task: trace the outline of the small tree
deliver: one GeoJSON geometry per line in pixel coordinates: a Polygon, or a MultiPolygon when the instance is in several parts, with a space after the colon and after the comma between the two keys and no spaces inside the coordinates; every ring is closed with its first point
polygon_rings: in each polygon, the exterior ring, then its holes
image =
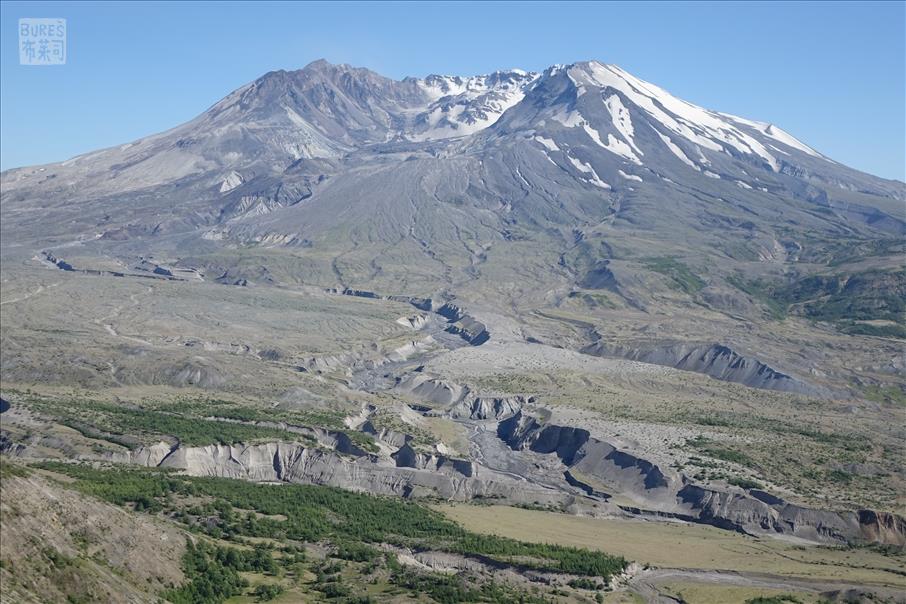
{"type": "Polygon", "coordinates": [[[284,589],[281,585],[271,584],[261,584],[263,585],[258,585],[254,591],[254,594],[257,598],[259,602],[269,601],[274,599],[282,593],[283,593],[284,589]]]}

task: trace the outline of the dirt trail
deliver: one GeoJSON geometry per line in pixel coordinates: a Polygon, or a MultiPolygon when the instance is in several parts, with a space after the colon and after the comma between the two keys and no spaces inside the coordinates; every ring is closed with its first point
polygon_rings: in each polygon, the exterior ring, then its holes
{"type": "MultiPolygon", "coordinates": [[[[116,318],[121,314],[125,307],[121,306],[116,306],[111,314],[92,321],[96,324],[102,326],[109,335],[121,338],[134,343],[144,346],[155,347],[155,345],[143,339],[124,335],[118,332],[111,321],[116,318]]],[[[129,307],[137,307],[140,303],[137,298],[137,294],[132,294],[129,296],[131,303],[129,307]]],[[[149,286],[145,292],[146,295],[151,294],[154,288],[149,286]]]]}
{"type": "Polygon", "coordinates": [[[42,285],[38,287],[35,291],[25,294],[19,297],[10,299],[8,300],[0,301],[0,305],[10,304],[24,301],[37,295],[51,288],[56,287],[61,284],[58,282],[50,285],[46,287],[42,285]]]}

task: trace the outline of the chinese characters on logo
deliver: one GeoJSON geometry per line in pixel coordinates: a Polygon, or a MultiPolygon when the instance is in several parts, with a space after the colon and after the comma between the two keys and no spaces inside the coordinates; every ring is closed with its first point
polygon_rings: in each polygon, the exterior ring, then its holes
{"type": "Polygon", "coordinates": [[[21,65],[62,65],[66,63],[66,20],[53,18],[20,18],[19,23],[19,57],[21,65]]]}

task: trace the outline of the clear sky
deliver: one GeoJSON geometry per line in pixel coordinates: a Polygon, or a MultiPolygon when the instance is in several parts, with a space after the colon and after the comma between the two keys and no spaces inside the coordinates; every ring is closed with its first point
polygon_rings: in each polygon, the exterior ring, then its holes
{"type": "Polygon", "coordinates": [[[877,175],[906,181],[906,2],[873,3],[572,3],[368,3],[300,4],[278,3],[3,3],[0,48],[0,155],[2,168],[64,160],[76,154],[133,140],[174,126],[197,115],[232,90],[272,69],[298,69],[317,57],[367,67],[392,78],[433,73],[476,74],[512,67],[538,71],[552,64],[592,59],[615,64],[693,103],[776,124],[832,158],[877,175]],[[19,17],[63,17],[68,22],[68,63],[64,66],[19,66],[17,24],[19,17]]]}

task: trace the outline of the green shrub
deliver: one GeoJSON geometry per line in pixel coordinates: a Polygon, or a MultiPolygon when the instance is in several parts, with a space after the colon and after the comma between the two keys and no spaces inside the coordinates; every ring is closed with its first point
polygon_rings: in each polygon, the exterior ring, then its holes
{"type": "Polygon", "coordinates": [[[269,584],[265,585],[258,585],[253,592],[253,593],[259,602],[269,601],[274,599],[284,592],[284,587],[276,584],[269,584]]]}
{"type": "Polygon", "coordinates": [[[668,284],[674,289],[678,290],[691,295],[696,293],[705,287],[706,283],[685,265],[673,258],[669,257],[656,257],[644,259],[643,262],[644,266],[650,270],[667,276],[670,280],[668,284]]]}
{"type": "Polygon", "coordinates": [[[752,479],[741,477],[733,476],[726,480],[729,484],[737,486],[744,489],[762,489],[763,485],[757,481],[752,479]]]}

